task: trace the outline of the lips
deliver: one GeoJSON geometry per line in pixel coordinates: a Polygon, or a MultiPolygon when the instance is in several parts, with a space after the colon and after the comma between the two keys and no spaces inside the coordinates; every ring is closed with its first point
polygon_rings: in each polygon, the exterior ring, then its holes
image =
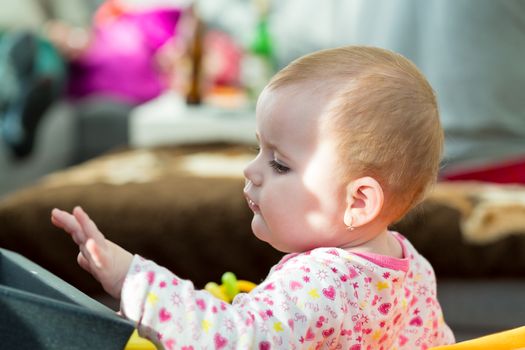
{"type": "Polygon", "coordinates": [[[245,193],[245,197],[247,201],[249,207],[254,213],[258,213],[260,210],[259,206],[245,193]]]}

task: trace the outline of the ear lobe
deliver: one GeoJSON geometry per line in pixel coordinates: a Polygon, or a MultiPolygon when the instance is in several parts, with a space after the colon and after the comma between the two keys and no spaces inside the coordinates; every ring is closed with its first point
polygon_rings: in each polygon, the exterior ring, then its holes
{"type": "Polygon", "coordinates": [[[384,201],[384,194],[381,186],[373,177],[363,177],[352,181],[346,186],[346,209],[344,215],[344,222],[346,226],[356,228],[367,224],[372,221],[378,216],[382,209],[384,201]]]}

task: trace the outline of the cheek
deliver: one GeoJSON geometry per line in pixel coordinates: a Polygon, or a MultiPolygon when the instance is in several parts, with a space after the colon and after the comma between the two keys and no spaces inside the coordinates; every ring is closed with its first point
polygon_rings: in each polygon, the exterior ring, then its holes
{"type": "Polygon", "coordinates": [[[290,181],[284,178],[277,180],[261,192],[261,211],[269,227],[273,228],[280,227],[290,228],[296,222],[300,219],[302,213],[304,213],[304,195],[302,190],[298,188],[296,181],[290,181]]]}
{"type": "Polygon", "coordinates": [[[305,180],[305,185],[307,193],[309,193],[309,199],[304,199],[308,206],[305,213],[307,222],[310,227],[325,230],[331,228],[333,224],[343,219],[344,211],[344,193],[339,190],[334,184],[334,179],[328,178],[323,178],[321,173],[319,176],[313,176],[305,180]]]}
{"type": "Polygon", "coordinates": [[[270,193],[261,193],[261,208],[262,212],[265,217],[273,217],[271,218],[285,217],[287,213],[287,208],[291,209],[295,204],[293,199],[294,198],[282,191],[277,190],[270,193]]]}

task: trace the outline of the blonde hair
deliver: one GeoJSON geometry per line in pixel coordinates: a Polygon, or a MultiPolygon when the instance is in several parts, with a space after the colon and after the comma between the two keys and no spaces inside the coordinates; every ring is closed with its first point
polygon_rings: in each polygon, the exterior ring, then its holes
{"type": "Polygon", "coordinates": [[[390,222],[396,221],[421,200],[428,189],[436,180],[443,147],[443,132],[440,124],[436,97],[430,85],[414,64],[402,56],[387,50],[371,47],[351,46],[319,51],[297,59],[274,76],[266,88],[273,89],[291,86],[306,88],[327,99],[328,103],[325,110],[329,117],[322,127],[336,135],[342,164],[341,175],[346,182],[362,176],[372,176],[380,183],[385,193],[385,208],[389,208],[388,215],[390,222]]]}

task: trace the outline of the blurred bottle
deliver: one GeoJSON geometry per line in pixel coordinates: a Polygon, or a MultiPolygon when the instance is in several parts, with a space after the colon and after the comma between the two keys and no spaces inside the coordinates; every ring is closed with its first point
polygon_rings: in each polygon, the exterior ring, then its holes
{"type": "Polygon", "coordinates": [[[255,0],[255,5],[258,17],[258,21],[250,44],[244,55],[242,66],[242,76],[243,84],[251,100],[255,101],[262,90],[275,72],[276,68],[274,57],[274,52],[272,39],[269,30],[268,20],[269,8],[269,0],[255,0]]]}
{"type": "Polygon", "coordinates": [[[188,48],[191,65],[190,71],[188,88],[186,94],[186,103],[190,105],[199,105],[202,101],[202,76],[203,71],[202,67],[203,59],[203,46],[205,30],[204,24],[202,20],[199,16],[194,6],[189,10],[193,20],[193,33],[191,41],[188,48]]]}

